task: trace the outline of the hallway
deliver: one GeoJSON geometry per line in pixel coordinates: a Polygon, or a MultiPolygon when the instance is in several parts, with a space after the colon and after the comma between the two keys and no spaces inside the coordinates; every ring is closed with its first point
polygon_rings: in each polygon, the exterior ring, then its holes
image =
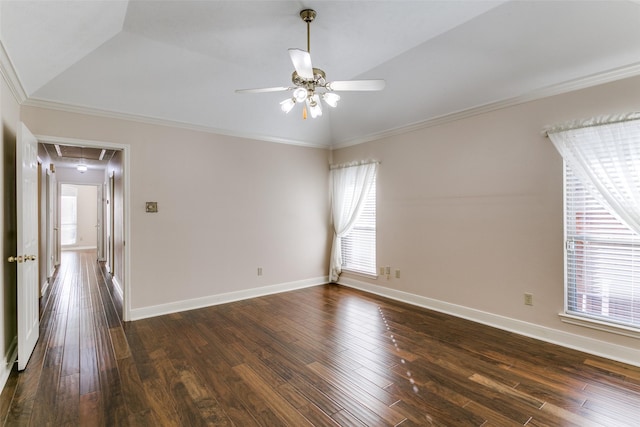
{"type": "Polygon", "coordinates": [[[124,339],[121,323],[121,300],[106,272],[96,261],[96,250],[81,251],[63,251],[61,265],[47,293],[41,302],[40,338],[26,369],[20,376],[14,370],[0,398],[0,416],[6,426],[23,425],[115,425],[110,419],[118,406],[124,406],[120,390],[121,386],[115,354],[113,340],[124,339]]]}

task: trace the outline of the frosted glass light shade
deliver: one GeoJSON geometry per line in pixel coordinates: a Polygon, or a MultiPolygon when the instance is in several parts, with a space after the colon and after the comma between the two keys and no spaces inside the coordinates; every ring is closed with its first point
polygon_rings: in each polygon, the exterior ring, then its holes
{"type": "Polygon", "coordinates": [[[281,110],[286,113],[290,112],[293,108],[294,107],[296,102],[294,98],[288,98],[280,103],[281,107],[281,110]]]}
{"type": "Polygon", "coordinates": [[[293,95],[297,102],[301,102],[305,100],[307,96],[307,90],[301,87],[299,87],[294,90],[293,95]]]}
{"type": "Polygon", "coordinates": [[[312,118],[316,118],[317,117],[322,116],[322,110],[319,97],[316,93],[309,101],[308,99],[309,110],[312,118]]]}
{"type": "Polygon", "coordinates": [[[337,94],[330,92],[328,92],[323,94],[323,100],[330,106],[334,108],[337,106],[337,102],[340,100],[340,96],[337,94]]]}
{"type": "Polygon", "coordinates": [[[86,172],[88,168],[87,167],[87,166],[83,164],[79,164],[78,166],[77,164],[77,170],[82,173],[86,172]]]}

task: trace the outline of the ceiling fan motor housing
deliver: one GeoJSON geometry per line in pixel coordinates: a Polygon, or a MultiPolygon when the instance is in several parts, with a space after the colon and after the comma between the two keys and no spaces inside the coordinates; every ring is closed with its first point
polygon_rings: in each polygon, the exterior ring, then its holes
{"type": "Polygon", "coordinates": [[[326,75],[324,71],[317,68],[313,68],[313,79],[307,79],[300,77],[298,73],[295,70],[292,74],[292,83],[297,86],[302,87],[307,87],[310,85],[314,86],[319,86],[324,87],[326,84],[326,75]]]}

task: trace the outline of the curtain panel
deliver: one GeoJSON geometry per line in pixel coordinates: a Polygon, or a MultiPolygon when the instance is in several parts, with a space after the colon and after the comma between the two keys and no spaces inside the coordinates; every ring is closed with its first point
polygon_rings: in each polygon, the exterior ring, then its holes
{"type": "Polygon", "coordinates": [[[577,122],[548,129],[547,134],[565,161],[592,196],[606,207],[621,221],[631,229],[640,235],[640,160],[640,114],[634,113],[623,116],[592,119],[581,123],[577,122]]]}
{"type": "Polygon", "coordinates": [[[330,174],[331,184],[331,215],[334,231],[334,235],[331,253],[329,277],[331,283],[336,283],[342,271],[342,258],[341,239],[351,231],[361,213],[377,172],[378,162],[371,162],[363,164],[349,164],[332,167],[330,174]]]}

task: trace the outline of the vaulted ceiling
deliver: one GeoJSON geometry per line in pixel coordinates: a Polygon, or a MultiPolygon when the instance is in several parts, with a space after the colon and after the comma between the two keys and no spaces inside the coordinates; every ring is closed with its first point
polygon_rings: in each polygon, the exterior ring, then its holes
{"type": "Polygon", "coordinates": [[[156,120],[227,134],[319,146],[338,146],[484,105],[530,96],[560,85],[619,78],[640,73],[640,3],[636,1],[487,1],[483,0],[409,1],[155,1],[144,0],[62,1],[1,0],[0,38],[29,104],[156,120]],[[313,65],[326,71],[328,80],[382,78],[388,83],[383,92],[344,92],[336,110],[326,107],[321,118],[303,120],[299,107],[285,115],[278,106],[288,93],[236,94],[234,89],[291,85],[292,68],[287,48],[306,48],[306,27],[299,17],[300,9],[313,8],[319,14],[311,26],[311,54],[313,65]]]}

